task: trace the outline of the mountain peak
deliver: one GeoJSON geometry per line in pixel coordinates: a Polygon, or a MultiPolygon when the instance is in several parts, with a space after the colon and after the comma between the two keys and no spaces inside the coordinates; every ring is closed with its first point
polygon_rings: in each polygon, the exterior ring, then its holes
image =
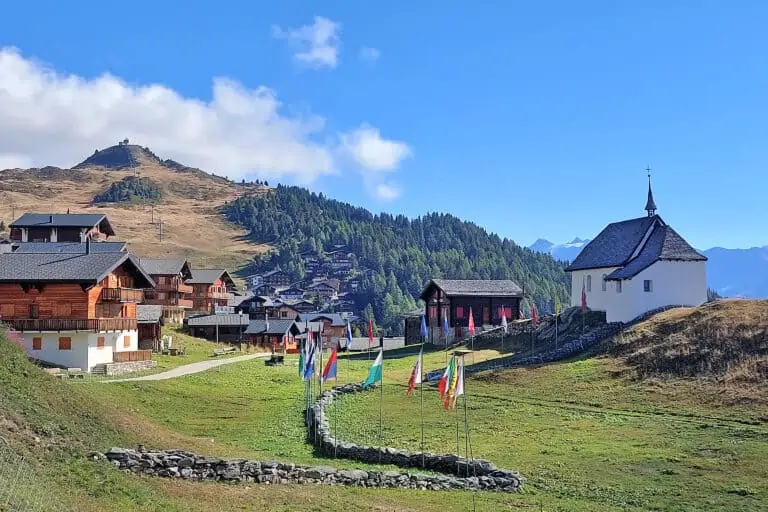
{"type": "Polygon", "coordinates": [[[579,238],[580,237],[576,237],[569,243],[572,244],[577,244],[582,243],[585,241],[579,238]]]}
{"type": "Polygon", "coordinates": [[[147,147],[131,144],[127,138],[117,144],[101,150],[97,150],[89,157],[74,167],[76,169],[88,167],[101,167],[111,169],[120,169],[138,167],[145,164],[155,164],[162,165],[162,161],[147,147]]]}
{"type": "Polygon", "coordinates": [[[538,238],[533,244],[528,247],[532,250],[538,252],[549,253],[551,249],[554,245],[553,243],[543,238],[538,238]]]}

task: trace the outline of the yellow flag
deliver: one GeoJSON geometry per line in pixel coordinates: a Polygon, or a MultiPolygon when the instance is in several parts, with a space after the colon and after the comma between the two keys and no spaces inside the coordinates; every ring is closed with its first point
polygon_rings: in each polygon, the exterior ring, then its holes
{"type": "Polygon", "coordinates": [[[561,305],[560,301],[559,296],[556,295],[554,301],[555,299],[555,305],[554,303],[555,310],[555,314],[558,315],[560,314],[561,310],[561,305]]]}

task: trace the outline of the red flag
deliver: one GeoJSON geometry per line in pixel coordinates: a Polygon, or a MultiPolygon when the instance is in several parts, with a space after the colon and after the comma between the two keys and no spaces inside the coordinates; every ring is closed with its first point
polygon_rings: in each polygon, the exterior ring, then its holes
{"type": "Polygon", "coordinates": [[[372,319],[369,319],[368,325],[368,329],[369,345],[373,345],[375,343],[373,329],[373,324],[372,319]]]}
{"type": "Polygon", "coordinates": [[[472,309],[470,306],[469,311],[468,329],[470,334],[474,336],[475,334],[475,325],[473,317],[472,309]]]}
{"type": "Polygon", "coordinates": [[[533,325],[537,325],[538,321],[537,310],[534,302],[531,302],[531,313],[532,315],[531,320],[533,325]]]}
{"type": "Polygon", "coordinates": [[[587,297],[585,288],[584,283],[584,281],[582,285],[581,302],[581,308],[582,312],[586,311],[587,307],[587,297]]]}

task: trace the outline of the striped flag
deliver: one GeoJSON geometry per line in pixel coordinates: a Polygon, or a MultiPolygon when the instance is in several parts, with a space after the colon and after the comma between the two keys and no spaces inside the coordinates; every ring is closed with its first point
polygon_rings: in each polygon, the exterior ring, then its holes
{"type": "Polygon", "coordinates": [[[381,382],[383,375],[383,347],[379,353],[370,370],[368,376],[364,382],[362,387],[367,388],[373,386],[377,382],[381,382]]]}
{"type": "Polygon", "coordinates": [[[325,382],[332,378],[336,378],[337,374],[337,349],[335,346],[329,358],[323,371],[322,377],[322,381],[325,382]]]}
{"type": "Polygon", "coordinates": [[[459,380],[459,370],[462,366],[456,362],[448,384],[444,405],[447,410],[455,403],[455,395],[457,388],[459,380]]]}
{"type": "Polygon", "coordinates": [[[448,366],[446,368],[444,373],[439,382],[438,391],[439,389],[441,400],[445,399],[451,379],[455,370],[455,362],[457,356],[453,355],[449,362],[448,366]]]}
{"type": "Polygon", "coordinates": [[[349,320],[347,320],[346,332],[347,342],[347,346],[346,344],[347,349],[351,349],[353,340],[351,328],[349,320]]]}
{"type": "Polygon", "coordinates": [[[407,395],[411,395],[416,385],[422,383],[422,368],[423,346],[412,370],[411,375],[409,379],[408,386],[407,395]]]}
{"type": "Polygon", "coordinates": [[[375,340],[374,338],[373,325],[373,320],[369,318],[368,324],[368,328],[369,346],[374,344],[375,340]]]}
{"type": "Polygon", "coordinates": [[[457,382],[453,394],[452,407],[456,408],[457,401],[459,396],[464,395],[464,365],[462,360],[458,366],[458,372],[457,382]]]}

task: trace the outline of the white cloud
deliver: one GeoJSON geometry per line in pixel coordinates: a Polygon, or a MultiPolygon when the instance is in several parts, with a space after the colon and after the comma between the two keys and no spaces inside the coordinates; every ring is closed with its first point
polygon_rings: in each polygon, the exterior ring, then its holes
{"type": "Polygon", "coordinates": [[[392,183],[381,183],[376,186],[375,191],[376,196],[381,199],[386,201],[390,201],[395,199],[401,195],[401,191],[400,187],[392,183]]]}
{"type": "Polygon", "coordinates": [[[288,40],[295,49],[294,58],[301,63],[311,67],[320,68],[324,67],[333,68],[337,66],[339,53],[341,44],[339,34],[341,26],[340,24],[321,16],[316,16],[313,24],[285,30],[275,24],[272,29],[275,38],[288,40]]]}
{"type": "Polygon", "coordinates": [[[376,173],[394,171],[404,159],[413,155],[410,148],[405,142],[383,139],[378,129],[364,124],[359,128],[341,136],[341,147],[343,152],[365,170],[376,173]]]}
{"type": "Polygon", "coordinates": [[[381,53],[378,49],[370,47],[361,47],[359,53],[361,60],[372,63],[378,60],[381,55],[381,53]]]}
{"type": "Polygon", "coordinates": [[[285,116],[274,91],[265,87],[249,89],[230,79],[214,78],[212,88],[212,100],[207,102],[182,96],[166,86],[155,84],[140,86],[129,85],[114,76],[106,74],[90,79],[71,75],[65,76],[23,56],[15,48],[0,49],[0,168],[54,165],[68,168],[99,149],[112,145],[126,137],[139,144],[149,146],[157,155],[237,179],[251,173],[261,176],[288,177],[296,182],[307,183],[322,175],[335,172],[335,147],[312,140],[323,136],[324,119],[314,116],[285,116]]]}

